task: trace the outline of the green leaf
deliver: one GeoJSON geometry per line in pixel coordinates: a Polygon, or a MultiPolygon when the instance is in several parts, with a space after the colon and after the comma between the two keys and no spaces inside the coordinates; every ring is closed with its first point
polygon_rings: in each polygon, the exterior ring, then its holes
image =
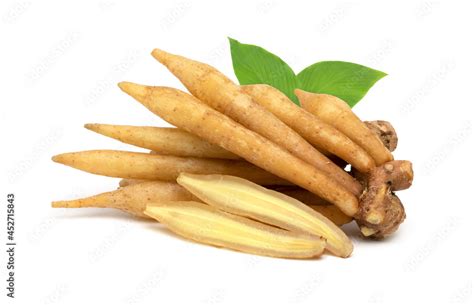
{"type": "Polygon", "coordinates": [[[282,59],[260,47],[248,44],[243,44],[234,39],[229,38],[233,66],[235,74],[241,85],[252,84],[268,84],[278,89],[284,93],[294,102],[299,105],[299,102],[294,94],[294,89],[298,87],[298,81],[294,72],[282,59]]]}
{"type": "Polygon", "coordinates": [[[330,94],[338,97],[342,99],[352,107],[361,99],[362,99],[370,88],[380,79],[387,75],[386,73],[379,71],[360,65],[352,63],[339,61],[323,61],[312,65],[306,68],[297,75],[299,82],[300,88],[309,92],[330,94]]]}

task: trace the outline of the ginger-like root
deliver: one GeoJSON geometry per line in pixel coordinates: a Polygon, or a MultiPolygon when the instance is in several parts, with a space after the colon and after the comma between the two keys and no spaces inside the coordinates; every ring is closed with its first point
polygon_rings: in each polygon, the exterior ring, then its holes
{"type": "Polygon", "coordinates": [[[363,195],[361,202],[362,219],[358,219],[357,222],[360,228],[362,234],[366,237],[377,239],[381,239],[395,232],[404,220],[406,216],[404,208],[399,198],[394,193],[389,191],[383,195],[383,200],[379,202],[370,201],[369,195],[363,195]],[[373,221],[379,218],[370,218],[371,213],[375,210],[380,211],[382,208],[384,211],[384,217],[382,221],[376,224],[369,222],[369,220],[373,221]],[[364,216],[367,220],[363,220],[364,216]]]}
{"type": "Polygon", "coordinates": [[[411,162],[402,160],[397,160],[388,162],[376,168],[370,173],[366,182],[367,186],[366,189],[360,198],[359,211],[355,218],[364,236],[380,239],[393,233],[403,221],[406,215],[402,204],[398,197],[392,192],[395,190],[402,190],[407,188],[411,185],[413,178],[413,172],[411,162]]]}
{"type": "Polygon", "coordinates": [[[390,185],[393,191],[403,190],[408,188],[412,185],[414,174],[413,176],[412,162],[405,160],[397,160],[389,162],[379,167],[374,170],[374,179],[378,179],[382,184],[382,182],[390,185]]]}
{"type": "Polygon", "coordinates": [[[377,120],[375,121],[364,121],[365,125],[373,132],[377,135],[387,149],[389,149],[392,153],[396,149],[398,142],[398,137],[394,128],[389,121],[377,120]]]}
{"type": "MultiPolygon", "coordinates": [[[[395,232],[406,217],[404,208],[400,200],[393,191],[403,190],[411,186],[413,178],[412,162],[398,160],[388,162],[374,169],[368,176],[354,169],[351,170],[352,175],[364,186],[365,190],[360,199],[360,208],[356,220],[360,228],[361,232],[364,236],[376,239],[381,239],[395,232]]],[[[365,125],[380,139],[386,148],[392,152],[396,149],[398,142],[398,137],[395,130],[391,124],[386,121],[379,120],[375,121],[364,121],[365,125]]]]}
{"type": "Polygon", "coordinates": [[[364,175],[357,171],[353,171],[354,175],[361,184],[366,188],[371,185],[376,185],[389,184],[392,191],[397,191],[407,189],[411,186],[414,176],[411,162],[406,160],[397,160],[388,162],[383,165],[378,167],[371,171],[371,172],[368,176],[364,175]]]}

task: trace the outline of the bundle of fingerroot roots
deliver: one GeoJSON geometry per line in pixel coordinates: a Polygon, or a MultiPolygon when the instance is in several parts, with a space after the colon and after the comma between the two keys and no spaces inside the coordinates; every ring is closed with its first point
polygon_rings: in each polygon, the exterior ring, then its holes
{"type": "Polygon", "coordinates": [[[136,216],[157,220],[175,233],[198,242],[245,252],[276,257],[295,258],[319,257],[325,250],[341,257],[350,256],[353,245],[340,226],[355,220],[363,236],[379,240],[395,232],[405,218],[405,210],[400,200],[394,192],[409,188],[414,177],[410,161],[394,160],[392,153],[397,146],[398,138],[392,125],[385,121],[362,121],[345,102],[335,96],[313,93],[297,89],[295,93],[301,105],[296,105],[283,93],[269,85],[261,84],[239,86],[211,66],[157,49],[151,54],[184,84],[189,93],[174,88],[142,85],[129,82],[119,82],[119,88],[175,128],[98,124],[85,124],[86,128],[102,135],[149,150],[145,152],[98,150],[67,153],[54,156],[53,161],[91,173],[105,176],[123,178],[117,190],[81,199],[52,202],[55,208],[105,207],[119,209],[136,216]]]}

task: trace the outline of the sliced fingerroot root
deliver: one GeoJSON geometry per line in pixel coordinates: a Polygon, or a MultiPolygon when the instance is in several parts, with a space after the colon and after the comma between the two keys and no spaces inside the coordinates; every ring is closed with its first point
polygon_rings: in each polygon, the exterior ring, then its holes
{"type": "Polygon", "coordinates": [[[312,235],[286,231],[239,216],[234,215],[221,211],[214,207],[202,203],[190,201],[180,202],[176,201],[147,206],[145,214],[157,220],[168,227],[172,231],[185,238],[201,243],[259,255],[284,258],[307,258],[318,257],[323,253],[325,246],[324,239],[312,235]]]}
{"type": "Polygon", "coordinates": [[[212,206],[230,213],[247,217],[291,231],[308,233],[325,238],[327,242],[327,249],[332,253],[341,257],[348,257],[354,248],[350,240],[341,229],[327,218],[299,201],[283,194],[265,188],[246,180],[236,177],[221,175],[196,175],[184,173],[177,178],[177,182],[198,198],[212,206]]]}

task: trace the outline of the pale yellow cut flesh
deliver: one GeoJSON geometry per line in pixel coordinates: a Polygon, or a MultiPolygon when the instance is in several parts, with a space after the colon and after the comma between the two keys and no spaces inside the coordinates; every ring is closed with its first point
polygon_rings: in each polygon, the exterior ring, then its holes
{"type": "Polygon", "coordinates": [[[348,257],[354,248],[350,240],[341,229],[324,216],[297,200],[283,194],[265,188],[241,178],[222,175],[196,175],[183,173],[177,179],[178,183],[203,201],[215,207],[231,213],[255,219],[262,222],[297,232],[304,232],[322,237],[327,240],[327,249],[337,256],[348,257]]]}
{"type": "Polygon", "coordinates": [[[223,212],[206,204],[190,201],[178,202],[174,201],[157,205],[148,205],[144,213],[167,226],[170,230],[183,237],[201,243],[259,255],[286,258],[310,258],[320,256],[324,250],[325,241],[321,238],[305,234],[286,231],[238,216],[223,212]]]}

